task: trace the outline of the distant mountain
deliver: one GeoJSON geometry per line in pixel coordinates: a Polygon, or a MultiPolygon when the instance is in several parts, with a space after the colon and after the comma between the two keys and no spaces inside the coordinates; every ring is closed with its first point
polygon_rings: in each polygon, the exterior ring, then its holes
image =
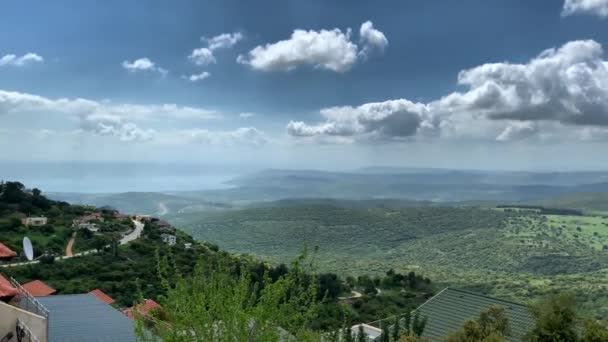
{"type": "Polygon", "coordinates": [[[144,214],[162,216],[172,213],[204,210],[222,208],[226,208],[228,205],[183,197],[176,195],[153,192],[125,192],[127,193],[105,194],[90,194],[68,193],[47,193],[50,198],[76,204],[83,204],[97,206],[110,206],[126,213],[135,214],[144,214]]]}

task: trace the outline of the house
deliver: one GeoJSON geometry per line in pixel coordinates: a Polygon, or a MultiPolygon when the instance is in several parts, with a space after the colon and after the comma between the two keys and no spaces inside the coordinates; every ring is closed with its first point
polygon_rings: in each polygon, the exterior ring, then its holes
{"type": "Polygon", "coordinates": [[[159,229],[160,232],[169,233],[173,233],[175,232],[175,228],[169,223],[166,221],[157,221],[156,224],[159,229]]]}
{"type": "Polygon", "coordinates": [[[47,218],[42,216],[43,217],[26,217],[21,219],[21,221],[22,225],[29,226],[42,226],[47,224],[48,223],[48,219],[47,218]]]}
{"type": "Polygon", "coordinates": [[[17,253],[5,245],[1,243],[0,244],[0,260],[10,260],[13,258],[17,257],[17,253]]]}
{"type": "Polygon", "coordinates": [[[29,282],[22,285],[23,289],[25,290],[34,297],[40,297],[49,296],[55,294],[56,290],[43,282],[39,280],[36,280],[29,282]]]}
{"type": "Polygon", "coordinates": [[[99,231],[99,227],[98,224],[94,223],[79,223],[78,225],[73,228],[82,229],[87,229],[93,232],[97,232],[99,231]]]}
{"type": "Polygon", "coordinates": [[[73,341],[90,341],[105,342],[116,341],[133,342],[137,341],[132,322],[119,311],[104,302],[94,295],[88,294],[75,294],[73,295],[61,295],[37,298],[40,304],[48,310],[48,342],[73,341]]]}
{"type": "Polygon", "coordinates": [[[184,243],[184,248],[187,249],[191,249],[192,247],[192,243],[184,243]]]}
{"type": "Polygon", "coordinates": [[[129,217],[131,216],[127,215],[120,213],[118,213],[118,212],[114,214],[114,217],[119,220],[127,220],[131,218],[129,217]]]}
{"type": "Polygon", "coordinates": [[[171,246],[176,244],[176,237],[175,235],[167,234],[162,234],[160,235],[163,242],[168,244],[171,246]]]}
{"type": "Polygon", "coordinates": [[[99,289],[96,289],[91,291],[87,294],[91,294],[94,295],[100,299],[100,300],[109,305],[113,304],[115,301],[114,299],[109,296],[99,289]]]}
{"type": "Polygon", "coordinates": [[[461,328],[466,321],[478,319],[479,315],[493,306],[498,306],[504,308],[509,324],[509,333],[506,337],[506,341],[511,342],[521,341],[534,324],[534,319],[528,307],[523,305],[486,296],[475,294],[460,290],[451,288],[445,288],[413,311],[412,315],[419,314],[420,317],[427,317],[427,322],[422,337],[428,338],[432,341],[441,341],[445,339],[448,334],[461,328]]]}
{"type": "Polygon", "coordinates": [[[134,319],[134,311],[144,316],[146,316],[150,314],[156,310],[158,310],[162,308],[160,304],[151,299],[147,299],[142,303],[138,304],[132,307],[125,309],[121,312],[131,319],[134,319]]]}
{"type": "Polygon", "coordinates": [[[14,297],[18,295],[18,291],[11,283],[8,279],[1,274],[0,275],[0,301],[4,301],[7,302],[14,297]]]}

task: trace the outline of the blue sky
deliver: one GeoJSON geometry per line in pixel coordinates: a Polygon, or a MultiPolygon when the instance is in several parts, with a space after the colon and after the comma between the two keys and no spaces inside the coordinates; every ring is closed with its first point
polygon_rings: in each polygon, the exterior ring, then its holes
{"type": "Polygon", "coordinates": [[[608,140],[608,65],[604,51],[608,45],[608,0],[497,1],[385,1],[382,6],[370,1],[217,1],[5,1],[0,18],[0,145],[6,152],[1,160],[114,160],[193,161],[277,167],[345,168],[369,165],[389,165],[470,168],[546,169],[607,168],[608,160],[593,157],[604,151],[608,140]]]}

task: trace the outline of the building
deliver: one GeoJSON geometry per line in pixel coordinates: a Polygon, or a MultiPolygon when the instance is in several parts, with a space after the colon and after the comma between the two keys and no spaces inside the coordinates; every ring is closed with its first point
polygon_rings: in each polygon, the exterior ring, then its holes
{"type": "Polygon", "coordinates": [[[80,223],[73,228],[82,229],[87,229],[93,232],[97,232],[99,231],[99,227],[98,224],[88,222],[90,223],[80,223]]]}
{"type": "Polygon", "coordinates": [[[175,235],[167,234],[162,234],[160,235],[163,242],[169,244],[170,246],[175,245],[177,240],[175,235]]]}
{"type": "Polygon", "coordinates": [[[49,296],[54,294],[58,291],[39,280],[35,280],[30,282],[29,282],[22,285],[23,289],[34,297],[38,297],[49,296]]]}
{"type": "Polygon", "coordinates": [[[0,244],[0,260],[10,260],[16,257],[17,257],[17,253],[5,245],[1,243],[0,244]]]}
{"type": "Polygon", "coordinates": [[[48,342],[73,341],[89,341],[108,342],[113,341],[136,342],[136,337],[132,322],[119,311],[104,302],[94,295],[88,294],[77,294],[73,295],[62,295],[36,298],[48,311],[48,342]]]}
{"type": "Polygon", "coordinates": [[[12,285],[8,279],[1,274],[0,275],[0,301],[4,301],[7,302],[11,300],[13,298],[18,295],[18,292],[16,288],[12,285]]]}
{"type": "MultiPolygon", "coordinates": [[[[12,299],[0,301],[0,339],[10,336],[14,338],[17,331],[23,332],[23,338],[19,337],[18,341],[43,342],[90,341],[105,342],[133,342],[137,341],[132,321],[122,313],[106,303],[108,297],[102,299],[97,295],[104,293],[99,290],[95,290],[90,294],[60,295],[41,297],[35,297],[13,279],[0,276],[0,292],[6,286],[16,290],[16,294],[12,299]]],[[[6,341],[17,341],[9,337],[6,341]]]]}
{"type": "Polygon", "coordinates": [[[47,224],[49,220],[45,217],[26,217],[21,219],[21,220],[22,225],[29,226],[42,226],[47,224]]]}
{"type": "Polygon", "coordinates": [[[114,217],[119,220],[126,220],[130,219],[130,216],[120,213],[118,213],[118,212],[114,214],[114,217]]]}
{"type": "Polygon", "coordinates": [[[192,249],[192,243],[184,243],[184,248],[187,249],[192,249]]]}
{"type": "Polygon", "coordinates": [[[94,295],[100,299],[100,300],[109,305],[113,304],[115,301],[115,300],[99,289],[96,289],[91,291],[87,294],[91,294],[94,295]]]}
{"type": "Polygon", "coordinates": [[[127,308],[123,310],[124,314],[131,319],[134,319],[134,311],[135,311],[143,316],[147,316],[157,310],[159,310],[163,307],[152,299],[147,299],[142,303],[138,304],[133,307],[127,308]]]}
{"type": "Polygon", "coordinates": [[[135,220],[142,222],[150,222],[152,218],[150,215],[135,215],[135,220]]]}
{"type": "Polygon", "coordinates": [[[503,307],[509,323],[509,333],[506,337],[506,341],[511,342],[522,341],[523,338],[533,326],[535,321],[528,307],[523,305],[486,296],[475,294],[460,290],[450,288],[446,288],[430,299],[412,312],[412,316],[417,313],[421,317],[427,317],[427,322],[422,337],[426,337],[432,341],[443,341],[448,334],[461,328],[466,321],[478,319],[480,314],[493,306],[503,307]]]}

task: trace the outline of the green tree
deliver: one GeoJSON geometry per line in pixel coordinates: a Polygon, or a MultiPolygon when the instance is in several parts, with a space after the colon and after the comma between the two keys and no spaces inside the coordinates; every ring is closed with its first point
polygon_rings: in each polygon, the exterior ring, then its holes
{"type": "Polygon", "coordinates": [[[529,341],[537,342],[552,341],[578,341],[577,326],[576,322],[577,316],[575,309],[575,300],[573,296],[562,294],[550,298],[533,307],[532,311],[536,320],[535,325],[528,336],[529,341]]]}
{"type": "Polygon", "coordinates": [[[587,320],[584,324],[584,329],[581,341],[586,342],[599,342],[608,341],[608,328],[604,325],[601,324],[596,321],[591,320],[587,320]]]}
{"type": "Polygon", "coordinates": [[[240,272],[240,276],[235,276],[239,269],[229,257],[220,256],[213,262],[200,260],[196,266],[194,276],[186,278],[176,273],[169,272],[169,262],[165,258],[159,265],[159,273],[167,295],[160,299],[167,323],[155,319],[136,315],[138,337],[143,341],[232,341],[241,342],[250,341],[271,342],[284,340],[288,335],[299,341],[319,341],[322,336],[308,328],[308,323],[315,320],[318,310],[316,281],[303,281],[307,277],[311,277],[312,268],[305,254],[293,262],[289,272],[272,283],[266,274],[265,285],[260,291],[255,291],[261,284],[252,284],[247,272],[240,272]],[[146,326],[153,334],[143,332],[146,326]]]}
{"type": "Polygon", "coordinates": [[[494,306],[481,313],[477,320],[469,320],[458,330],[448,335],[446,342],[503,342],[508,332],[508,320],[504,312],[504,308],[496,306],[494,306]]]}
{"type": "Polygon", "coordinates": [[[365,332],[363,328],[363,325],[359,325],[357,335],[357,342],[367,342],[368,338],[368,336],[365,332]]]}

